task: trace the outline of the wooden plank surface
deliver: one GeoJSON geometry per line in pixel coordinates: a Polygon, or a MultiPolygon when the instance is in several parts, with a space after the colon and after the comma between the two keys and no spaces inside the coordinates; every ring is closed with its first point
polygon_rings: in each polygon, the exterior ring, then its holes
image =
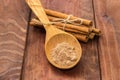
{"type": "Polygon", "coordinates": [[[29,11],[28,7],[26,5],[24,0],[0,0],[0,80],[19,80],[20,78],[22,64],[24,51],[26,38],[26,34],[27,26],[29,11]]]}
{"type": "MultiPolygon", "coordinates": [[[[70,70],[66,71],[63,71],[53,67],[54,66],[50,65],[46,58],[44,50],[45,35],[45,31],[37,28],[30,27],[29,30],[27,46],[27,49],[25,55],[25,61],[23,67],[23,69],[22,80],[100,80],[100,73],[97,49],[97,45],[96,44],[97,40],[91,41],[89,41],[86,45],[85,43],[81,43],[83,51],[83,54],[81,60],[78,65],[74,68],[70,70]]],[[[93,8],[92,4],[92,0],[42,0],[42,2],[44,5],[44,7],[58,11],[66,13],[75,15],[76,16],[88,19],[94,20],[93,8]]]]}
{"type": "Polygon", "coordinates": [[[120,19],[120,0],[94,0],[94,5],[96,20],[96,27],[100,28],[101,29],[103,34],[99,41],[98,47],[99,51],[100,58],[101,72],[102,80],[120,80],[120,75],[119,77],[120,73],[120,21],[119,23],[120,19]]]}

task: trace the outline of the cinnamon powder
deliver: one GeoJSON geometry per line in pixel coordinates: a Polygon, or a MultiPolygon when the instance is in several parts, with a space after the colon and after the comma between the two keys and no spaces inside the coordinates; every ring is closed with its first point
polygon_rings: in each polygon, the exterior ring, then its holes
{"type": "Polygon", "coordinates": [[[54,63],[59,65],[60,66],[69,66],[73,64],[75,61],[76,63],[77,58],[77,54],[75,50],[75,47],[74,47],[70,45],[68,44],[70,43],[63,42],[58,44],[57,45],[54,49],[53,47],[53,50],[51,52],[51,56],[50,54],[51,58],[51,59],[54,63]]]}

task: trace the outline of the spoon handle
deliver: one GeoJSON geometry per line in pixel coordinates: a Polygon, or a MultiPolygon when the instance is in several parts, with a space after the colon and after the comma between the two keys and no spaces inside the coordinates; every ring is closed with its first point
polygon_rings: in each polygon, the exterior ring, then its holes
{"type": "Polygon", "coordinates": [[[46,14],[44,10],[40,1],[41,0],[26,0],[27,3],[32,10],[38,18],[43,24],[45,29],[46,29],[46,25],[44,25],[50,23],[49,19],[48,19],[46,14]]]}

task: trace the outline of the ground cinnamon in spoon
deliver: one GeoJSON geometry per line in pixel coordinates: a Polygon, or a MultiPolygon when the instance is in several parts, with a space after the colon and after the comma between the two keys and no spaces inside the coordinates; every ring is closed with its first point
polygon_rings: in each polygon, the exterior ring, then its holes
{"type": "Polygon", "coordinates": [[[54,63],[59,65],[60,66],[69,66],[73,64],[75,61],[76,63],[77,58],[77,54],[75,50],[75,47],[74,47],[70,45],[68,44],[70,43],[63,42],[58,44],[57,45],[51,52],[51,59],[54,63]]]}

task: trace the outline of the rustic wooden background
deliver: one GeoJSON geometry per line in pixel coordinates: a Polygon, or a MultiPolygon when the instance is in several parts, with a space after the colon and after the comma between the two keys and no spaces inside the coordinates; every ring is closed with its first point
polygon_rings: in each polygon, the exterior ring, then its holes
{"type": "Polygon", "coordinates": [[[68,71],[62,71],[57,69],[50,65],[46,59],[45,53],[44,53],[45,31],[40,29],[31,27],[28,23],[33,16],[33,14],[25,2],[25,0],[0,0],[0,80],[120,80],[120,36],[119,38],[120,32],[120,0],[41,0],[45,8],[51,9],[69,14],[72,14],[76,16],[92,20],[94,21],[94,26],[102,30],[102,35],[98,40],[97,38],[87,43],[84,43],[80,42],[82,46],[83,52],[83,53],[82,57],[78,65],[74,68],[68,71]]]}

